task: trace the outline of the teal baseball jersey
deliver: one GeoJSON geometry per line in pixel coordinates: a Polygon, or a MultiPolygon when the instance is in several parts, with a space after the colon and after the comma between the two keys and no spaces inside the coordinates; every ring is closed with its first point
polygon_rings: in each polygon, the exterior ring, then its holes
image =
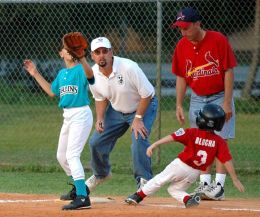
{"type": "Polygon", "coordinates": [[[88,94],[88,81],[84,72],[83,66],[80,64],[70,68],[65,68],[60,70],[57,76],[51,85],[51,89],[52,91],[55,95],[60,97],[59,106],[59,107],[64,108],[69,108],[85,106],[90,104],[90,102],[88,94]]]}

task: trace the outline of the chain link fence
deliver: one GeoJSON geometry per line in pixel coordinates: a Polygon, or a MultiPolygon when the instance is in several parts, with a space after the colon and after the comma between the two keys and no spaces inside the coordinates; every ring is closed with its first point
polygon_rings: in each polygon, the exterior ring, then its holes
{"type": "MultiPolygon", "coordinates": [[[[170,25],[174,20],[178,10],[185,6],[192,6],[198,9],[202,16],[203,28],[217,30],[227,35],[234,49],[238,62],[238,66],[235,70],[235,80],[234,95],[236,100],[237,116],[237,123],[243,125],[243,121],[254,115],[253,121],[259,119],[260,103],[259,104],[260,92],[259,53],[260,43],[259,35],[260,17],[260,0],[246,0],[242,1],[220,0],[181,1],[153,0],[113,0],[107,1],[103,0],[80,0],[76,1],[56,0],[35,1],[31,0],[0,0],[0,114],[2,137],[0,141],[0,146],[5,150],[8,145],[12,145],[13,138],[4,136],[9,129],[14,130],[15,136],[23,138],[25,144],[30,142],[30,137],[33,135],[41,140],[45,138],[55,119],[61,119],[53,114],[58,113],[57,100],[51,100],[25,72],[22,67],[22,63],[25,58],[31,58],[36,62],[39,70],[48,81],[52,81],[59,69],[64,65],[58,54],[58,48],[62,35],[68,32],[75,31],[83,32],[90,41],[99,36],[106,36],[111,40],[115,55],[126,57],[138,62],[150,81],[155,85],[160,102],[158,117],[153,133],[157,138],[168,133],[163,130],[167,121],[175,121],[175,77],[171,72],[171,59],[174,48],[181,35],[176,29],[171,29],[170,25]],[[37,120],[38,124],[45,125],[41,128],[32,124],[32,120],[37,120]]],[[[258,146],[251,147],[250,141],[239,150],[233,150],[235,157],[241,168],[257,169],[260,160],[251,156],[260,151],[258,146]]],[[[254,130],[259,124],[258,120],[250,125],[254,130]]],[[[185,107],[187,112],[189,100],[187,96],[185,107]]],[[[172,128],[176,129],[178,125],[172,124],[172,128]]],[[[88,59],[91,59],[88,51],[88,59]]]]}

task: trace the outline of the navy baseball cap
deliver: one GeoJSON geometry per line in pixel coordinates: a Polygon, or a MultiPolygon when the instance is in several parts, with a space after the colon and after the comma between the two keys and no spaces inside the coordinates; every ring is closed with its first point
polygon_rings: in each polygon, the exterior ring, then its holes
{"type": "Polygon", "coordinates": [[[175,22],[172,25],[173,28],[178,27],[183,28],[187,28],[190,24],[201,20],[201,18],[199,14],[194,8],[191,7],[187,7],[182,9],[178,12],[175,22]]]}

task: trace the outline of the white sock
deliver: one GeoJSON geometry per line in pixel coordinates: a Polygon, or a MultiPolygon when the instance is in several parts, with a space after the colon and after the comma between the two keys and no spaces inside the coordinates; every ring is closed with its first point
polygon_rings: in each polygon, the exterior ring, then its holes
{"type": "Polygon", "coordinates": [[[211,183],[211,174],[201,174],[200,177],[200,182],[205,183],[207,183],[209,186],[211,183]]]}
{"type": "Polygon", "coordinates": [[[225,183],[226,174],[216,173],[216,177],[215,180],[216,184],[219,183],[220,183],[223,188],[225,183]]]}

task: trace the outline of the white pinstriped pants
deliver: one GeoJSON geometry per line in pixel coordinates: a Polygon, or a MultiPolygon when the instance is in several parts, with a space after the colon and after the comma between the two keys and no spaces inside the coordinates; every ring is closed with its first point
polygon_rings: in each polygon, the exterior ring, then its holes
{"type": "Polygon", "coordinates": [[[57,153],[57,159],[63,169],[68,176],[72,176],[74,181],[81,179],[85,179],[84,170],[80,158],[81,154],[86,143],[92,128],[93,122],[93,117],[92,112],[88,105],[83,107],[79,107],[75,108],[64,109],[63,115],[64,119],[62,127],[60,133],[58,146],[57,153]]]}
{"type": "Polygon", "coordinates": [[[199,176],[200,175],[200,171],[191,167],[184,163],[178,158],[174,160],[160,173],[147,182],[142,189],[143,192],[148,196],[154,193],[167,183],[171,183],[170,184],[168,188],[168,191],[171,196],[183,204],[183,200],[186,195],[189,195],[186,191],[190,186],[193,182],[194,183],[199,176]]]}

